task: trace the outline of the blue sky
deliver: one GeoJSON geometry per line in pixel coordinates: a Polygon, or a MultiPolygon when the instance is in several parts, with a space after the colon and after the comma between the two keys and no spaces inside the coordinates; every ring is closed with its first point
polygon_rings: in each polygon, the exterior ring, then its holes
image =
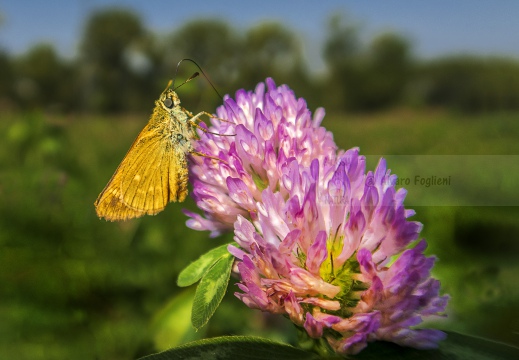
{"type": "Polygon", "coordinates": [[[310,67],[320,67],[320,47],[325,36],[327,20],[331,14],[340,11],[360,25],[363,35],[368,38],[385,30],[392,30],[408,36],[413,41],[415,54],[423,59],[454,53],[467,53],[507,55],[519,58],[519,1],[511,0],[438,0],[430,1],[408,0],[357,0],[353,1],[327,0],[287,1],[280,0],[242,1],[221,0],[215,1],[177,0],[151,0],[147,1],[125,0],[52,0],[42,1],[19,0],[15,1],[0,1],[0,12],[2,19],[0,26],[0,47],[14,53],[21,53],[40,41],[52,42],[63,56],[74,56],[86,17],[91,11],[108,6],[122,6],[135,10],[149,29],[161,33],[167,33],[195,17],[218,17],[228,21],[239,29],[245,29],[263,20],[278,20],[299,33],[303,38],[310,67]]]}

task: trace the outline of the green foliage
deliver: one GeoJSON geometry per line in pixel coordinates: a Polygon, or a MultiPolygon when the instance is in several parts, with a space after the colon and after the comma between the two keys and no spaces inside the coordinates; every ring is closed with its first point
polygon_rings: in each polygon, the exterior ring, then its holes
{"type": "Polygon", "coordinates": [[[5,104],[6,102],[10,102],[13,96],[13,93],[15,74],[13,67],[12,61],[8,54],[4,51],[0,49],[0,67],[2,70],[0,73],[0,106],[2,105],[6,106],[7,105],[11,106],[11,104],[5,104]]]}
{"type": "MultiPolygon", "coordinates": [[[[312,92],[310,81],[305,70],[302,58],[302,49],[298,38],[293,32],[277,23],[263,23],[251,28],[241,37],[238,31],[222,21],[206,19],[188,22],[173,33],[167,44],[164,67],[171,74],[176,72],[175,66],[180,59],[185,58],[195,59],[223,93],[233,92],[239,88],[253,89],[259,81],[264,81],[266,77],[273,77],[279,83],[289,83],[301,96],[308,95],[312,92]]],[[[196,104],[197,97],[210,108],[221,102],[214,94],[210,87],[203,81],[198,86],[196,92],[187,92],[183,97],[183,102],[190,104],[196,104]]],[[[194,72],[191,68],[179,68],[179,78],[187,78],[194,72]]]]}
{"type": "Polygon", "coordinates": [[[194,299],[191,319],[194,327],[197,331],[205,325],[213,315],[223,298],[226,292],[230,274],[234,260],[234,258],[227,250],[228,244],[216,248],[203,255],[197,260],[193,262],[181,272],[176,283],[182,287],[191,285],[201,280],[197,287],[194,299]]]}
{"type": "Polygon", "coordinates": [[[411,68],[410,51],[410,45],[407,40],[395,34],[386,33],[374,38],[369,47],[368,52],[369,65],[366,71],[365,78],[360,89],[364,97],[358,100],[358,106],[368,109],[373,109],[382,108],[401,103],[404,90],[409,81],[411,68]]]}
{"type": "Polygon", "coordinates": [[[22,116],[4,114],[0,122],[1,150],[0,190],[2,197],[0,208],[0,268],[0,286],[2,290],[0,358],[35,359],[73,358],[80,359],[102,358],[119,359],[135,358],[139,352],[150,353],[151,334],[146,331],[150,319],[179,289],[174,285],[177,274],[193,258],[215,246],[215,242],[204,241],[206,234],[187,230],[184,223],[186,218],[180,210],[184,207],[195,209],[192,202],[169,207],[158,216],[124,223],[107,223],[96,218],[93,203],[146,119],[118,121],[114,119],[93,118],[68,120],[60,117],[49,118],[37,113],[22,116]]]}
{"type": "Polygon", "coordinates": [[[203,255],[198,259],[190,264],[180,273],[177,281],[177,285],[181,287],[189,286],[197,282],[220,260],[228,255],[228,251],[227,250],[228,244],[225,244],[210,251],[203,255]]]}
{"type": "MultiPolygon", "coordinates": [[[[186,58],[196,59],[197,63],[218,83],[225,83],[231,80],[235,79],[236,75],[233,70],[236,66],[238,61],[238,57],[242,47],[241,41],[235,30],[231,28],[228,24],[219,20],[203,19],[188,22],[172,33],[167,41],[166,50],[166,59],[165,64],[171,73],[174,73],[177,62],[181,59],[186,58]]],[[[191,74],[183,70],[183,76],[187,77],[191,74]]]]}
{"type": "MultiPolygon", "coordinates": [[[[237,358],[246,360],[275,359],[340,359],[341,357],[331,355],[323,357],[293,347],[287,344],[277,343],[266,339],[251,337],[233,336],[207,339],[194,342],[168,350],[164,352],[144,357],[138,360],[207,359],[231,360],[237,358]]],[[[429,350],[421,350],[402,347],[391,343],[377,342],[369,344],[367,348],[356,355],[348,356],[349,359],[357,360],[396,359],[402,360],[419,358],[424,360],[435,359],[455,360],[462,359],[491,360],[507,360],[519,357],[519,349],[499,343],[456,333],[450,331],[446,340],[440,343],[439,349],[429,350]]]]}
{"type": "MultiPolygon", "coordinates": [[[[239,55],[242,50],[242,42],[236,31],[225,22],[217,20],[207,19],[203,20],[194,20],[186,23],[168,36],[165,42],[164,54],[162,58],[162,65],[163,73],[166,78],[176,75],[178,81],[186,79],[199,69],[187,62],[180,66],[177,74],[177,64],[181,59],[188,58],[196,61],[211,80],[215,83],[222,94],[235,91],[239,74],[237,67],[239,63],[239,55]]],[[[201,101],[206,108],[214,108],[221,101],[204,78],[188,87],[183,87],[181,91],[183,105],[188,108],[199,108],[201,101]]]]}
{"type": "Polygon", "coordinates": [[[27,53],[15,60],[14,65],[14,72],[16,75],[16,80],[13,84],[14,97],[21,107],[28,109],[41,109],[55,111],[61,111],[77,108],[75,93],[77,84],[77,75],[75,67],[71,64],[61,59],[50,44],[39,44],[30,49],[27,53]]]}
{"type": "Polygon", "coordinates": [[[330,95],[323,99],[323,103],[329,108],[340,110],[369,111],[390,107],[400,103],[411,73],[410,46],[406,39],[396,34],[386,33],[374,38],[368,46],[362,46],[358,38],[358,30],[354,25],[344,21],[340,16],[336,15],[330,21],[328,37],[324,47],[324,57],[327,62],[331,76],[326,87],[333,89],[330,95]]]}
{"type": "MultiPolygon", "coordinates": [[[[50,117],[37,113],[14,115],[3,113],[0,122],[0,164],[0,191],[2,198],[0,205],[0,286],[2,290],[0,358],[17,359],[95,358],[128,359],[148,354],[204,336],[220,336],[228,334],[259,335],[285,342],[294,342],[295,338],[290,322],[280,317],[266,317],[261,313],[249,309],[233,296],[235,279],[229,286],[229,291],[209,323],[196,333],[190,328],[192,294],[184,294],[174,285],[178,274],[192,261],[216,246],[231,241],[229,237],[209,241],[208,234],[187,229],[181,208],[195,209],[194,203],[172,204],[160,214],[122,223],[111,223],[99,220],[95,214],[93,203],[147,118],[50,117]]],[[[421,207],[413,218],[425,224],[423,235],[429,242],[428,252],[440,258],[433,272],[442,282],[443,291],[452,295],[448,318],[434,324],[440,327],[517,344],[515,319],[518,315],[517,242],[519,208],[437,207],[421,207]]],[[[374,115],[327,116],[323,123],[334,135],[341,149],[359,145],[363,154],[519,154],[519,124],[516,113],[494,115],[462,116],[446,113],[398,112],[374,115]]],[[[375,161],[367,164],[370,170],[376,165],[375,161]]],[[[389,167],[398,175],[399,171],[389,163],[389,167]]]]}
{"type": "Polygon", "coordinates": [[[160,353],[143,357],[139,360],[201,359],[212,359],[216,360],[233,359],[253,360],[266,359],[284,359],[289,360],[294,359],[317,359],[316,355],[293,347],[286,344],[279,343],[266,339],[255,337],[231,336],[201,340],[183,345],[160,353]]]}
{"type": "Polygon", "coordinates": [[[359,53],[360,45],[358,37],[358,30],[356,25],[345,22],[339,13],[330,18],[328,25],[328,36],[324,47],[323,54],[324,58],[331,68],[332,69],[341,67],[345,63],[352,60],[359,53]]]}
{"type": "Polygon", "coordinates": [[[114,112],[140,110],[152,107],[153,95],[154,84],[153,73],[155,67],[153,49],[149,47],[153,42],[151,38],[147,33],[138,15],[126,10],[118,9],[110,9],[94,13],[88,20],[86,24],[81,45],[80,62],[82,70],[82,98],[84,103],[80,104],[89,111],[114,112]]]}
{"type": "Polygon", "coordinates": [[[490,58],[479,58],[472,56],[462,56],[442,59],[424,64],[420,67],[415,81],[420,83],[423,94],[424,102],[429,105],[455,108],[463,111],[470,112],[513,110],[519,109],[519,62],[510,59],[490,58]]]}
{"type": "MultiPolygon", "coordinates": [[[[247,29],[238,29],[221,20],[208,18],[188,21],[169,33],[157,34],[147,29],[139,14],[120,8],[108,8],[91,13],[85,21],[77,59],[66,60],[58,56],[51,45],[37,45],[21,56],[14,58],[0,51],[0,106],[68,112],[111,113],[132,112],[145,113],[151,109],[155,98],[171,77],[177,75],[178,84],[199,69],[186,62],[177,69],[178,62],[185,58],[193,59],[200,65],[222,94],[231,93],[240,88],[251,89],[267,77],[273,77],[278,84],[287,83],[300,96],[307,99],[310,107],[325,106],[328,112],[370,112],[404,105],[434,107],[446,107],[468,112],[510,110],[519,109],[519,64],[516,60],[470,56],[452,57],[420,62],[413,59],[411,44],[407,38],[395,33],[382,33],[364,42],[360,26],[353,20],[337,14],[330,18],[322,52],[327,68],[321,76],[308,71],[300,35],[279,22],[264,22],[247,29]]],[[[221,101],[203,78],[182,88],[180,95],[186,109],[213,109],[221,101]]]]}
{"type": "Polygon", "coordinates": [[[144,30],[138,15],[127,10],[117,9],[97,11],[91,15],[86,25],[81,48],[83,58],[104,65],[118,66],[122,64],[123,58],[123,53],[130,44],[142,35],[144,30]]]}
{"type": "Polygon", "coordinates": [[[267,77],[272,77],[280,83],[291,83],[291,86],[296,90],[304,87],[306,81],[308,81],[304,65],[302,61],[302,49],[297,37],[293,32],[277,23],[263,23],[248,30],[245,36],[244,50],[239,65],[241,69],[240,74],[240,80],[250,88],[267,77]]]}
{"type": "Polygon", "coordinates": [[[197,288],[193,302],[192,318],[192,323],[196,330],[197,330],[206,325],[209,320],[213,315],[223,298],[226,292],[230,274],[233,265],[234,257],[230,254],[226,254],[219,259],[203,276],[197,288]]]}

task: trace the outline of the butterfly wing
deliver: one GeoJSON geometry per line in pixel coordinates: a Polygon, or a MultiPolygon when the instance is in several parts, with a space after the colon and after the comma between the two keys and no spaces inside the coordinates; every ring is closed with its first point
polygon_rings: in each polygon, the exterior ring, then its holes
{"type": "Polygon", "coordinates": [[[163,210],[170,201],[183,201],[187,194],[187,167],[186,154],[175,149],[167,133],[158,127],[147,125],[141,132],[135,141],[105,188],[101,193],[95,203],[97,213],[99,217],[103,217],[110,221],[127,219],[139,217],[146,214],[153,215],[163,210]]]}

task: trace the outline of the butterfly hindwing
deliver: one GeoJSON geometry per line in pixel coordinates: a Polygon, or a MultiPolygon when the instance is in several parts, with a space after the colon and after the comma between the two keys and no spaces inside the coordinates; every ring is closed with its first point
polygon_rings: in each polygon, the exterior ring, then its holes
{"type": "Polygon", "coordinates": [[[136,141],[127,157],[131,160],[126,165],[124,174],[122,176],[120,185],[122,190],[122,200],[126,206],[141,212],[148,214],[155,214],[164,209],[168,202],[163,196],[161,176],[163,171],[167,171],[167,168],[163,170],[163,162],[165,157],[167,157],[165,141],[163,132],[145,129],[144,136],[136,141]]]}
{"type": "Polygon", "coordinates": [[[95,203],[98,216],[104,217],[108,220],[124,220],[141,216],[145,214],[154,214],[160,211],[166,206],[167,202],[164,202],[163,196],[157,197],[153,196],[154,194],[142,196],[142,189],[148,185],[146,189],[149,190],[150,184],[158,174],[154,171],[150,172],[150,167],[156,167],[158,162],[162,160],[161,138],[162,134],[156,131],[150,130],[148,124],[141,132],[120,164],[109,182],[95,203]]]}

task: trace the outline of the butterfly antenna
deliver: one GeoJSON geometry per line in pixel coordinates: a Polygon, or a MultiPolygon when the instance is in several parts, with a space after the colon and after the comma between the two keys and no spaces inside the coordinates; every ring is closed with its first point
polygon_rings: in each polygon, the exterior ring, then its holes
{"type": "MultiPolygon", "coordinates": [[[[175,79],[180,65],[183,61],[189,61],[191,62],[197,67],[208,82],[219,97],[223,100],[223,98],[216,88],[202,69],[194,60],[187,58],[180,60],[177,66],[174,79],[175,79]]],[[[194,74],[183,83],[177,87],[177,88],[198,76],[200,74],[197,72],[194,74]]],[[[173,83],[174,85],[174,80],[173,83]]]]}
{"type": "MultiPolygon", "coordinates": [[[[187,58],[183,58],[185,59],[180,60],[177,66],[174,79],[175,79],[180,65],[183,61],[188,61],[193,63],[200,71],[208,82],[219,97],[223,100],[223,98],[216,88],[202,69],[194,60],[187,58]]],[[[195,78],[195,77],[199,76],[199,72],[195,72],[194,74],[177,87],[176,86],[175,88],[173,84],[173,90],[175,90],[181,86],[195,78]]],[[[209,132],[209,131],[203,128],[196,124],[194,125],[199,128],[203,131],[214,135],[227,136],[234,136],[237,134],[227,135],[221,134],[209,132]]],[[[223,122],[233,123],[229,121],[224,119],[216,118],[223,122]]],[[[215,118],[215,117],[208,113],[205,114],[209,116],[215,118]]],[[[173,83],[174,85],[174,81],[173,79],[173,83]]]]}
{"type": "MultiPolygon", "coordinates": [[[[170,88],[171,87],[173,87],[173,91],[174,91],[179,88],[185,84],[200,75],[198,74],[200,73],[196,72],[192,75],[182,83],[179,85],[175,87],[170,85],[174,84],[174,80],[170,80],[167,87],[166,86],[166,90],[170,88]]],[[[176,78],[176,73],[175,76],[176,78]]]]}

